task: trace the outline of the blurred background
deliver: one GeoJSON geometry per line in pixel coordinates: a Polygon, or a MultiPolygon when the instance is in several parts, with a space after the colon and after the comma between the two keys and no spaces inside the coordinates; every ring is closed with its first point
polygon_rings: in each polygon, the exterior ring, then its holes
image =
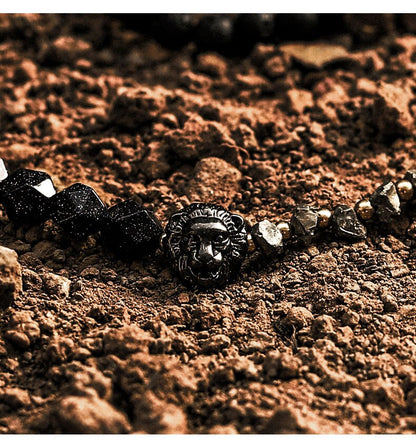
{"type": "Polygon", "coordinates": [[[381,38],[386,38],[393,35],[416,32],[416,14],[263,14],[259,14],[120,14],[119,18],[130,28],[152,37],[160,43],[171,48],[179,48],[185,45],[192,44],[199,50],[215,50],[230,55],[241,55],[250,51],[256,42],[277,43],[281,42],[299,40],[308,41],[331,37],[335,39],[343,38],[348,40],[347,46],[369,44],[381,38]]]}

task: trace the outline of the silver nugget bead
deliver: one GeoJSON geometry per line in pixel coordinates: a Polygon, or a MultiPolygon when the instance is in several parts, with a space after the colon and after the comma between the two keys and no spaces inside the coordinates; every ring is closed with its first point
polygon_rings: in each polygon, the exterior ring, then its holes
{"type": "Polygon", "coordinates": [[[283,236],[281,232],[276,225],[268,220],[264,220],[257,223],[252,227],[251,237],[252,235],[253,240],[257,247],[264,255],[269,257],[277,255],[283,252],[283,236]]]}

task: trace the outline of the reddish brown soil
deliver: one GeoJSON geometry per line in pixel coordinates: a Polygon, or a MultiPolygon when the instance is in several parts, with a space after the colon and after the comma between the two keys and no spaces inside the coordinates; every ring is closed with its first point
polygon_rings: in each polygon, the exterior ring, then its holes
{"type": "MultiPolygon", "coordinates": [[[[32,229],[14,228],[3,213],[0,219],[0,243],[16,251],[23,271],[23,293],[0,317],[0,431],[6,433],[63,432],[229,433],[296,432],[347,433],[416,432],[416,283],[415,228],[407,217],[401,218],[387,234],[377,227],[366,241],[351,245],[326,237],[312,247],[288,251],[281,261],[263,261],[255,256],[247,261],[238,280],[224,289],[205,293],[190,291],[173,278],[161,252],[154,258],[129,264],[112,258],[94,239],[79,245],[68,240],[49,223],[32,229]]],[[[197,199],[220,202],[253,222],[266,217],[273,221],[288,217],[295,204],[310,203],[322,206],[356,202],[388,177],[399,178],[416,164],[414,114],[416,36],[388,37],[353,52],[349,36],[319,46],[311,60],[309,46],[257,46],[249,58],[237,61],[212,54],[194,55],[191,46],[179,52],[167,51],[108,17],[64,17],[46,16],[0,16],[0,154],[11,168],[26,167],[49,171],[59,190],[78,180],[94,187],[108,205],[131,196],[153,209],[164,223],[172,212],[197,199]]]]}

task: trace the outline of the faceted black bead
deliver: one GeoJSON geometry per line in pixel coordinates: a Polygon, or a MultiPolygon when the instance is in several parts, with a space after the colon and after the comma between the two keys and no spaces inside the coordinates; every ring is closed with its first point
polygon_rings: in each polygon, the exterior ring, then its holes
{"type": "Polygon", "coordinates": [[[173,48],[179,47],[190,41],[192,33],[196,27],[195,18],[193,14],[156,14],[153,20],[153,24],[151,32],[154,38],[166,46],[173,48]]]}
{"type": "Polygon", "coordinates": [[[26,169],[20,169],[4,179],[0,184],[0,199],[4,206],[9,219],[16,224],[37,224],[46,220],[49,216],[49,205],[50,197],[56,194],[56,191],[49,175],[45,172],[26,169]]]}
{"type": "Polygon", "coordinates": [[[350,207],[346,205],[337,205],[334,210],[332,221],[334,230],[336,235],[342,238],[345,238],[353,240],[358,240],[366,238],[366,229],[364,225],[359,221],[357,216],[354,210],[350,207]]]}
{"type": "Polygon", "coordinates": [[[316,234],[318,230],[318,215],[316,210],[311,207],[307,206],[298,206],[295,210],[290,221],[290,225],[292,233],[297,236],[303,241],[307,244],[311,242],[313,238],[316,234]]]}
{"type": "Polygon", "coordinates": [[[233,20],[227,16],[219,14],[212,14],[214,15],[209,15],[202,18],[199,23],[196,30],[196,41],[200,49],[205,50],[216,50],[224,53],[232,52],[233,48],[233,20]]]}
{"type": "Polygon", "coordinates": [[[100,229],[99,225],[100,217],[106,208],[104,204],[98,196],[93,188],[80,183],[76,183],[57,194],[51,200],[51,206],[50,215],[55,224],[62,228],[66,234],[77,239],[83,239],[96,232],[100,229]]]}
{"type": "Polygon", "coordinates": [[[283,252],[283,238],[282,234],[275,224],[267,220],[263,220],[252,227],[251,235],[253,240],[255,244],[262,253],[266,256],[274,256],[279,254],[283,252]]]}
{"type": "Polygon", "coordinates": [[[395,186],[393,182],[387,182],[377,188],[370,198],[371,203],[375,209],[375,212],[378,218],[381,222],[390,223],[393,217],[400,215],[401,211],[400,206],[400,199],[395,186]]]}
{"type": "Polygon", "coordinates": [[[122,20],[126,26],[140,33],[144,33],[150,35],[155,39],[167,47],[174,48],[181,46],[192,40],[194,31],[198,20],[197,15],[193,14],[163,14],[157,13],[139,14],[132,13],[128,14],[114,14],[118,19],[122,20]]]}
{"type": "Polygon", "coordinates": [[[125,258],[140,258],[147,255],[153,254],[159,245],[163,230],[161,225],[154,213],[142,207],[131,199],[120,203],[108,209],[102,214],[101,223],[101,229],[103,241],[106,246],[117,254],[125,258]]]}

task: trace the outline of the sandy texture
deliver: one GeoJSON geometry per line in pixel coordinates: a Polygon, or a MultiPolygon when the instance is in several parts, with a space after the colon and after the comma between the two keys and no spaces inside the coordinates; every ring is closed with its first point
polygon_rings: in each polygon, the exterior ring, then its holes
{"type": "MultiPolygon", "coordinates": [[[[416,287],[415,226],[406,214],[389,229],[376,227],[365,242],[345,245],[325,235],[314,246],[289,250],[279,262],[254,257],[246,262],[238,281],[212,293],[191,292],[173,278],[161,252],[151,259],[129,263],[114,259],[93,238],[84,243],[73,243],[50,224],[28,229],[14,228],[3,214],[0,219],[0,244],[17,252],[23,275],[23,292],[0,316],[0,432],[147,433],[281,433],[371,433],[416,431],[416,287]]],[[[59,190],[79,180],[95,188],[107,205],[132,197],[155,211],[164,223],[171,213],[197,198],[225,204],[253,223],[265,217],[273,221],[288,217],[295,204],[308,203],[320,206],[355,202],[389,177],[400,178],[408,168],[416,168],[414,111],[416,36],[389,36],[355,50],[348,36],[308,47],[304,45],[258,45],[245,60],[234,60],[208,53],[194,54],[191,46],[179,52],[168,51],[107,17],[34,16],[0,16],[0,154],[11,168],[36,168],[49,172],[59,190]]]]}

